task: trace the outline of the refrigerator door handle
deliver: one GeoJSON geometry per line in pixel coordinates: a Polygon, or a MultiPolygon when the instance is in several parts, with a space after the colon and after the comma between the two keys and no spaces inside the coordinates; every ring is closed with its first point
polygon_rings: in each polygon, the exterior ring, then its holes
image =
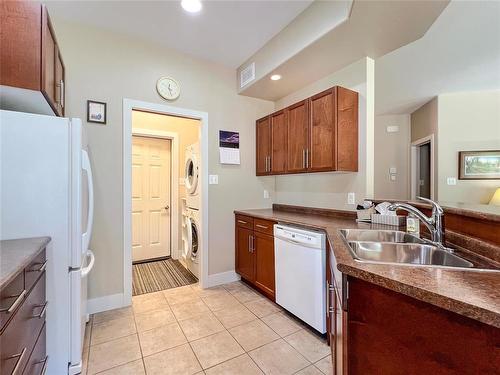
{"type": "Polygon", "coordinates": [[[87,151],[82,150],[82,169],[87,172],[88,195],[88,211],[86,232],[82,234],[82,242],[83,250],[88,249],[92,232],[93,221],[94,201],[93,178],[91,166],[89,157],[87,151]]]}
{"type": "Polygon", "coordinates": [[[86,255],[86,256],[90,258],[90,260],[89,264],[85,267],[81,269],[81,277],[83,278],[87,276],[92,269],[94,265],[95,261],[95,256],[92,250],[88,249],[86,255]]]}

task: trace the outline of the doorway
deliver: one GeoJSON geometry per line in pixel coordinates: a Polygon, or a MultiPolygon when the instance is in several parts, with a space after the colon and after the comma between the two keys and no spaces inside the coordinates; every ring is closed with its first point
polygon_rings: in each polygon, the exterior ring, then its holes
{"type": "MultiPolygon", "coordinates": [[[[206,113],[182,109],[170,106],[124,99],[123,106],[124,129],[123,148],[124,176],[123,180],[124,202],[124,282],[123,305],[130,304],[132,297],[132,280],[145,280],[143,276],[149,274],[166,274],[175,275],[170,279],[177,281],[184,277],[187,283],[193,282],[188,276],[192,275],[189,267],[185,267],[184,257],[192,261],[194,257],[199,268],[198,282],[202,288],[208,286],[208,254],[205,250],[208,239],[206,228],[208,223],[208,191],[206,183],[208,179],[208,117],[206,113]],[[185,198],[184,174],[185,154],[188,147],[181,142],[184,127],[165,131],[163,126],[159,127],[150,123],[145,126],[136,127],[134,117],[139,112],[163,118],[176,118],[197,123],[197,131],[199,167],[199,205],[189,217],[190,222],[195,221],[199,226],[193,243],[197,244],[189,256],[181,257],[186,253],[183,245],[183,230],[174,230],[187,227],[183,213],[187,214],[185,198]],[[139,142],[146,148],[163,148],[170,139],[171,181],[171,195],[170,204],[152,206],[155,226],[143,227],[140,231],[134,227],[134,214],[138,215],[135,221],[141,223],[138,206],[133,201],[140,196],[134,183],[144,189],[153,189],[158,202],[163,200],[161,188],[152,181],[136,178],[132,165],[140,171],[138,159],[143,161],[154,156],[156,166],[154,179],[162,174],[157,163],[158,159],[168,159],[168,155],[160,155],[156,149],[153,153],[146,150],[136,151],[139,142]],[[134,253],[135,249],[143,248],[141,236],[152,239],[151,244],[157,245],[163,240],[153,231],[161,218],[159,208],[164,216],[167,212],[167,206],[169,206],[170,229],[170,257],[156,262],[136,263],[132,268],[132,261],[138,259],[134,253]],[[144,236],[145,231],[151,231],[152,235],[144,236]]],[[[167,282],[144,283],[145,288],[152,286],[166,289],[167,282]]],[[[134,295],[138,293],[134,282],[134,295]]],[[[165,257],[165,251],[160,256],[165,257]]],[[[155,290],[147,290],[148,293],[155,290]]]]}
{"type": "Polygon", "coordinates": [[[417,197],[421,197],[429,199],[434,199],[434,134],[411,143],[411,199],[415,200],[417,197]]]}
{"type": "Polygon", "coordinates": [[[134,263],[165,259],[171,256],[171,193],[172,178],[171,167],[171,141],[168,139],[147,137],[134,134],[132,144],[132,259],[134,263]]]}

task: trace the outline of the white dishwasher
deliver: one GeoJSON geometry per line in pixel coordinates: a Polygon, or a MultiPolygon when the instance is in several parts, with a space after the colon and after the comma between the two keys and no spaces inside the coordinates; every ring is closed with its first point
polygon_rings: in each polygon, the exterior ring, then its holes
{"type": "Polygon", "coordinates": [[[325,283],[326,277],[326,255],[325,236],[323,232],[309,230],[275,223],[274,227],[275,249],[275,273],[276,303],[284,308],[302,320],[322,334],[326,332],[326,287],[325,283]]]}

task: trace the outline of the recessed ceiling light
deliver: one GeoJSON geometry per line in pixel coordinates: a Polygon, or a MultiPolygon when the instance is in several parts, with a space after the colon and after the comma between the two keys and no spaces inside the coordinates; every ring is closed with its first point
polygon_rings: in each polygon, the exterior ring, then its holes
{"type": "Polygon", "coordinates": [[[195,13],[200,11],[202,9],[202,5],[200,0],[182,0],[181,3],[182,8],[186,11],[191,13],[195,13]]]}
{"type": "Polygon", "coordinates": [[[281,79],[281,75],[277,74],[275,74],[271,76],[270,79],[274,81],[280,80],[281,79]]]}

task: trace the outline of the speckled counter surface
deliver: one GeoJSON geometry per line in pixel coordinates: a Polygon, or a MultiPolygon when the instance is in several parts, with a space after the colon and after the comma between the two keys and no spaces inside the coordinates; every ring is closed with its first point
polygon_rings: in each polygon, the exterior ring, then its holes
{"type": "Polygon", "coordinates": [[[5,240],[0,241],[0,290],[11,281],[16,275],[21,270],[28,266],[33,259],[43,250],[50,241],[50,237],[39,237],[35,238],[29,238],[5,240]]]}
{"type": "Polygon", "coordinates": [[[284,223],[296,224],[324,230],[327,234],[329,243],[333,250],[338,264],[338,269],[343,273],[372,283],[485,323],[500,328],[500,272],[488,272],[452,270],[428,267],[414,267],[394,265],[370,264],[357,262],[352,258],[346,245],[340,235],[339,229],[350,228],[370,229],[373,225],[364,223],[357,223],[353,218],[333,217],[268,209],[257,209],[255,210],[239,210],[234,213],[273,220],[284,223]]]}

